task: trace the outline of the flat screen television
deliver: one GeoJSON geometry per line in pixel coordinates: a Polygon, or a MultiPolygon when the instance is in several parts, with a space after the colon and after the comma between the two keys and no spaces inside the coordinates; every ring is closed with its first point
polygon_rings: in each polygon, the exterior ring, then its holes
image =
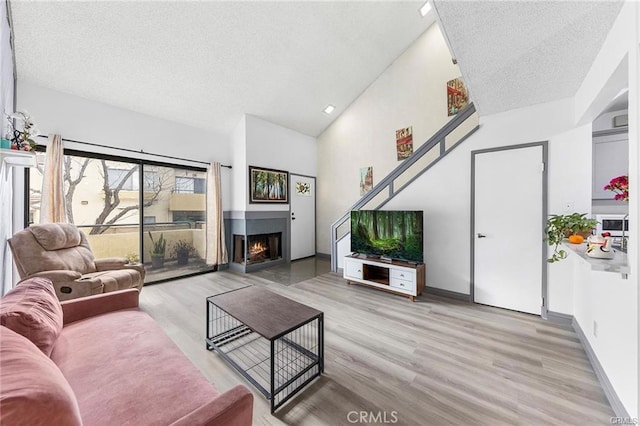
{"type": "Polygon", "coordinates": [[[351,211],[351,251],[370,256],[379,256],[421,263],[423,262],[423,211],[394,211],[372,210],[351,211]]]}

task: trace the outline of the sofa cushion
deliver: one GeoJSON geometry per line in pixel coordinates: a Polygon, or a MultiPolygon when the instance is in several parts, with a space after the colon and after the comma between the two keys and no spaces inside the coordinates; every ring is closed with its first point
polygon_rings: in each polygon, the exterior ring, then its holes
{"type": "Polygon", "coordinates": [[[50,280],[42,278],[33,278],[22,282],[0,299],[0,324],[27,338],[37,346],[45,355],[49,356],[58,337],[63,327],[63,315],[60,303],[50,280]]]}
{"type": "Polygon", "coordinates": [[[170,424],[209,402],[219,394],[169,338],[150,316],[138,309],[129,309],[99,315],[70,323],[65,326],[55,346],[51,356],[69,382],[77,397],[83,423],[93,425],[119,425],[170,424]]]}
{"type": "Polygon", "coordinates": [[[82,425],[79,408],[73,392],[69,384],[55,364],[34,345],[22,336],[0,325],[0,387],[0,425],[82,425]]]}

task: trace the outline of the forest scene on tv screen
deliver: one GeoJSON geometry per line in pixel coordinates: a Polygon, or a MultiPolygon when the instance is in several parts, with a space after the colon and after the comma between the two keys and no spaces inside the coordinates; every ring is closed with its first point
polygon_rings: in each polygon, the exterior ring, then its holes
{"type": "Polygon", "coordinates": [[[418,262],[423,262],[423,211],[380,211],[362,210],[351,212],[351,251],[362,254],[382,256],[418,262]]]}

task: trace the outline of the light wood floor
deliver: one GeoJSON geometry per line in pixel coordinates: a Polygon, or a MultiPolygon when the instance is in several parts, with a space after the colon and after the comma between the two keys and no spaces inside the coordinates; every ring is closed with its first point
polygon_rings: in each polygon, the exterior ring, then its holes
{"type": "Polygon", "coordinates": [[[254,393],[254,425],[347,425],[358,416],[350,411],[369,411],[406,425],[479,425],[483,424],[536,425],[546,424],[577,425],[606,425],[613,414],[576,335],[570,327],[551,323],[534,316],[427,295],[420,296],[414,304],[404,298],[362,287],[347,285],[340,275],[330,273],[292,285],[281,285],[253,275],[218,272],[145,287],[141,295],[141,307],[156,319],[167,333],[217,389],[224,391],[239,383],[245,383],[254,393]],[[325,374],[272,416],[265,398],[215,353],[204,349],[206,296],[247,285],[258,285],[323,311],[325,315],[325,374]]]}

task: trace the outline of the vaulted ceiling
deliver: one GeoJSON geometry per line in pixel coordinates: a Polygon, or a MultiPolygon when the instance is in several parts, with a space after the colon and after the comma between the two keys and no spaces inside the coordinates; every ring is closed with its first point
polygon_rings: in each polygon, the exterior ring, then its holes
{"type": "Polygon", "coordinates": [[[423,18],[418,11],[422,1],[396,2],[225,2],[203,1],[50,1],[38,2],[11,0],[18,80],[143,113],[226,134],[231,132],[244,112],[313,136],[317,135],[369,86],[436,18],[423,18]],[[331,117],[322,112],[329,103],[337,107],[331,117]]]}
{"type": "MultiPolygon", "coordinates": [[[[421,17],[417,10],[424,2],[326,2],[54,1],[39,2],[11,0],[18,80],[228,135],[245,112],[312,136],[318,135],[352,102],[436,19],[421,17]],[[338,107],[331,116],[321,112],[328,103],[338,107]]],[[[463,74],[481,116],[575,95],[620,9],[622,1],[476,1],[432,0],[449,44],[463,74]]]]}
{"type": "Polygon", "coordinates": [[[470,90],[480,116],[574,96],[590,68],[622,6],[622,0],[588,1],[473,1],[433,0],[439,16],[442,29],[470,90]]]}

